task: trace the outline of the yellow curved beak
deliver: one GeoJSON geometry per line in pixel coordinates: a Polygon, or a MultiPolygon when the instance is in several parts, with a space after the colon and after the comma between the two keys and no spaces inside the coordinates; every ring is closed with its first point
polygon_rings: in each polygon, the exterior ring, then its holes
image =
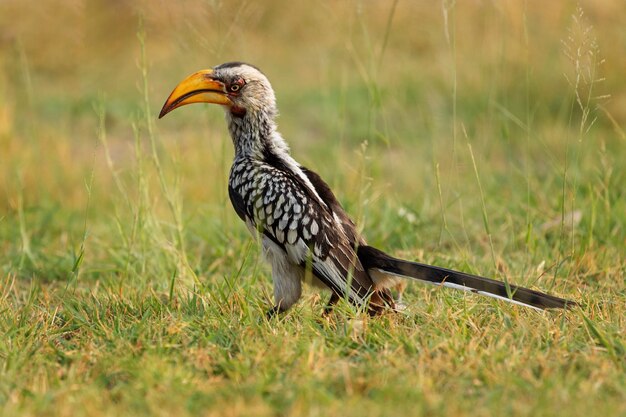
{"type": "Polygon", "coordinates": [[[159,119],[176,108],[189,104],[198,103],[211,103],[225,105],[232,105],[232,102],[226,94],[225,87],[223,83],[212,78],[214,72],[211,68],[206,70],[202,70],[192,74],[179,83],[174,89],[167,99],[159,115],[159,119]]]}

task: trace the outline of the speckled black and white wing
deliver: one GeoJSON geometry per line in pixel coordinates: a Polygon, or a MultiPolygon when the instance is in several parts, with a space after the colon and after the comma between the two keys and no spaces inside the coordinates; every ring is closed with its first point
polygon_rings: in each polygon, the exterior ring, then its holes
{"type": "Polygon", "coordinates": [[[248,160],[234,164],[231,174],[229,189],[231,200],[239,216],[251,226],[270,239],[285,252],[291,262],[305,267],[309,265],[315,276],[337,294],[341,296],[347,295],[356,304],[362,305],[372,289],[372,281],[358,259],[354,248],[355,244],[337,217],[316,192],[304,174],[300,176],[292,170],[283,169],[270,164],[248,160]]]}

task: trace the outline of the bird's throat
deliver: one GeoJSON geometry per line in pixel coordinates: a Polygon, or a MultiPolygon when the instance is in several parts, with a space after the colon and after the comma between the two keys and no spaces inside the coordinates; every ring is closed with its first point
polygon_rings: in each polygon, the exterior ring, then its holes
{"type": "Polygon", "coordinates": [[[276,125],[273,119],[273,114],[262,111],[258,112],[232,106],[227,113],[227,117],[230,133],[235,149],[236,155],[249,157],[257,159],[262,159],[267,149],[271,149],[277,146],[283,146],[274,142],[283,140],[276,132],[276,125]]]}
{"type": "Polygon", "coordinates": [[[231,114],[233,117],[242,118],[246,115],[246,110],[245,108],[234,105],[230,107],[230,110],[231,114]]]}

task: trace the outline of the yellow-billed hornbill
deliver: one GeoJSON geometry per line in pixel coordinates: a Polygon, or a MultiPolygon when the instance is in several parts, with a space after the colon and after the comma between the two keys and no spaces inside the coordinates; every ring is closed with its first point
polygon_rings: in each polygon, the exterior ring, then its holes
{"type": "Polygon", "coordinates": [[[223,106],[229,130],[235,149],[235,155],[229,178],[229,196],[235,210],[254,236],[260,237],[266,258],[272,266],[275,305],[270,314],[287,310],[298,301],[307,268],[312,272],[314,284],[320,284],[333,291],[326,312],[340,299],[344,297],[354,304],[366,308],[372,315],[396,306],[389,289],[397,284],[400,278],[409,278],[477,293],[536,308],[562,308],[576,303],[547,294],[482,277],[428,265],[397,259],[367,244],[326,183],[314,172],[302,166],[292,158],[286,143],[277,130],[275,121],[277,110],[274,92],[266,76],[257,67],[239,62],[231,62],[192,74],[177,85],[166,101],[158,118],[181,106],[194,103],[215,103],[223,106]]]}

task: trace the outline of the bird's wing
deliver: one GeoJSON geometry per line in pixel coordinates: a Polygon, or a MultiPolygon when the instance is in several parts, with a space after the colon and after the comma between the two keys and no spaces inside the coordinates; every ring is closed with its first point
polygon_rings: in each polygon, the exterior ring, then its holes
{"type": "Polygon", "coordinates": [[[269,166],[259,167],[251,182],[243,184],[235,182],[229,189],[229,194],[237,212],[245,220],[250,222],[262,233],[283,249],[291,262],[304,266],[310,266],[315,276],[336,293],[343,296],[347,295],[355,303],[361,305],[365,302],[373,287],[371,279],[359,261],[353,243],[325,203],[317,198],[315,192],[302,183],[293,173],[269,166]]]}
{"type": "Polygon", "coordinates": [[[300,167],[313,186],[319,196],[329,209],[332,214],[334,219],[340,223],[346,236],[350,242],[352,247],[362,246],[366,244],[365,240],[358,232],[355,224],[343,208],[326,182],[315,172],[305,167],[300,167]]]}

